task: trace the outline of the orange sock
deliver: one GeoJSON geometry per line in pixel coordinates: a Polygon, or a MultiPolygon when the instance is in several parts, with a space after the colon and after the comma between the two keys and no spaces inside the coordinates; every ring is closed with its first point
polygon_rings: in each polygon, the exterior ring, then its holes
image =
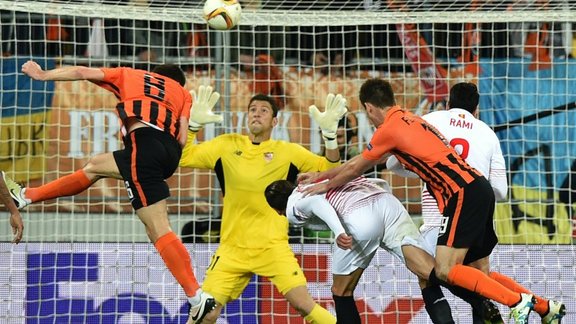
{"type": "MultiPolygon", "coordinates": [[[[519,293],[533,294],[533,293],[521,285],[516,282],[511,278],[497,272],[490,272],[490,277],[509,289],[519,293]]],[[[546,315],[549,310],[548,300],[545,299],[539,296],[534,295],[537,302],[534,306],[534,310],[541,315],[546,315]]]]}
{"type": "Polygon", "coordinates": [[[87,189],[92,185],[92,181],[87,177],[83,170],[79,170],[72,174],[62,177],[36,188],[26,188],[25,194],[25,198],[29,199],[33,202],[38,202],[56,198],[75,195],[82,192],[87,189]]]}
{"type": "Polygon", "coordinates": [[[167,267],[182,287],[188,297],[193,297],[200,287],[196,279],[192,269],[190,255],[182,243],[178,238],[175,233],[169,232],[158,239],[154,245],[160,254],[167,267]]]}
{"type": "Polygon", "coordinates": [[[453,266],[448,275],[448,283],[459,286],[479,294],[482,296],[508,306],[513,306],[521,300],[520,294],[510,290],[485,274],[479,270],[471,267],[458,264],[453,266]]]}

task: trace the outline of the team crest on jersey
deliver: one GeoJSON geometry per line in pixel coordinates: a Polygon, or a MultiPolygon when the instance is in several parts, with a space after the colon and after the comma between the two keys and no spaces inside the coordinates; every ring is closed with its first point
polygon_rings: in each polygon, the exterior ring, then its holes
{"type": "Polygon", "coordinates": [[[272,152],[266,152],[263,154],[265,161],[269,162],[273,159],[274,153],[272,152]]]}

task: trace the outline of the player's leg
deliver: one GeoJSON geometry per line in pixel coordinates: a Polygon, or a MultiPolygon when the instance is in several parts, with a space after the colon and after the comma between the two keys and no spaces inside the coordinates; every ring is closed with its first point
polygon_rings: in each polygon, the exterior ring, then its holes
{"type": "Polygon", "coordinates": [[[397,202],[399,206],[403,208],[391,194],[375,202],[353,210],[341,218],[347,233],[354,238],[353,248],[345,250],[333,244],[332,267],[333,281],[332,292],[335,305],[338,323],[362,323],[354,298],[354,291],[364,270],[368,267],[375,254],[380,247],[386,228],[386,207],[390,199],[392,204],[397,202]]]}
{"type": "Polygon", "coordinates": [[[512,308],[512,313],[518,323],[527,322],[529,314],[533,307],[533,295],[519,294],[505,287],[478,269],[464,265],[466,256],[469,251],[469,247],[482,248],[483,256],[488,256],[495,243],[487,250],[484,244],[485,237],[493,228],[491,224],[494,207],[494,198],[492,189],[488,181],[484,178],[479,178],[453,196],[444,210],[444,214],[448,219],[445,230],[440,233],[436,250],[435,267],[431,272],[429,278],[429,282],[441,284],[447,283],[461,287],[508,306],[512,308]]]}
{"type": "Polygon", "coordinates": [[[395,199],[386,199],[382,201],[382,213],[386,216],[384,228],[385,232],[382,241],[382,247],[388,251],[406,265],[409,270],[418,276],[426,311],[434,324],[454,324],[451,312],[450,306],[438,284],[432,285],[427,282],[428,275],[434,266],[433,250],[419,231],[406,210],[400,202],[395,199]]]}
{"type": "Polygon", "coordinates": [[[358,268],[348,275],[333,274],[333,283],[331,288],[337,316],[337,322],[340,323],[361,324],[361,318],[354,299],[354,292],[360,278],[364,271],[362,268],[358,268]]]}
{"type": "Polygon", "coordinates": [[[132,205],[143,224],[150,239],[159,253],[167,267],[183,289],[191,305],[189,320],[195,321],[200,320],[215,307],[215,301],[212,296],[202,291],[194,274],[189,253],[181,241],[171,229],[168,217],[166,200],[170,195],[168,186],[164,179],[169,178],[177,168],[181,153],[178,142],[169,135],[151,128],[140,128],[129,133],[125,139],[125,150],[114,152],[114,158],[127,190],[132,205]]]}
{"type": "MultiPolygon", "coordinates": [[[[432,284],[428,282],[427,277],[434,267],[434,259],[430,253],[417,246],[406,244],[401,247],[402,259],[409,270],[418,276],[419,282],[426,311],[434,324],[451,324],[455,323],[451,312],[451,308],[442,291],[439,284],[432,284]]],[[[390,251],[395,255],[398,253],[390,251]]]]}
{"type": "MultiPolygon", "coordinates": [[[[333,283],[332,288],[333,298],[335,305],[338,323],[345,323],[358,324],[362,322],[354,299],[354,291],[365,268],[367,268],[376,252],[379,248],[381,240],[381,234],[374,237],[370,240],[360,240],[356,237],[370,237],[359,223],[353,226],[353,222],[363,222],[366,215],[370,216],[374,215],[369,205],[357,210],[345,218],[344,225],[351,232],[349,233],[354,239],[354,244],[352,248],[346,250],[339,248],[335,243],[333,247],[332,264],[333,283]]],[[[377,217],[372,217],[373,221],[368,221],[367,227],[370,227],[370,223],[377,222],[377,217]]]]}
{"type": "Polygon", "coordinates": [[[532,293],[532,292],[509,277],[497,272],[489,272],[490,277],[510,289],[516,292],[528,294],[533,294],[536,302],[534,309],[541,317],[543,319],[543,323],[559,323],[562,318],[566,313],[565,305],[563,303],[556,301],[547,299],[532,293]]]}
{"type": "Polygon", "coordinates": [[[266,277],[275,285],[279,292],[283,294],[286,299],[295,310],[310,323],[327,324],[336,323],[336,318],[328,311],[316,303],[312,298],[307,289],[306,282],[303,272],[287,242],[284,244],[279,244],[269,248],[264,253],[260,253],[258,259],[260,262],[255,264],[254,272],[259,275],[266,277]]]}
{"type": "Polygon", "coordinates": [[[249,283],[253,274],[250,267],[250,261],[254,258],[254,254],[244,249],[232,246],[221,244],[215,252],[205,274],[202,289],[214,297],[216,301],[216,306],[213,311],[209,312],[202,323],[207,324],[215,323],[220,315],[223,305],[238,298],[249,283]]]}
{"type": "Polygon", "coordinates": [[[50,182],[39,187],[33,187],[23,188],[10,179],[7,179],[12,198],[16,201],[19,210],[32,203],[68,196],[73,196],[82,192],[89,188],[95,182],[101,178],[109,177],[118,179],[122,179],[113,157],[113,153],[104,153],[93,156],[83,168],[69,175],[64,176],[50,182]]]}
{"type": "MultiPolygon", "coordinates": [[[[472,308],[472,324],[483,324],[487,323],[494,324],[502,324],[503,320],[500,314],[498,307],[490,300],[464,288],[452,285],[446,285],[445,287],[454,295],[470,304],[472,308]]],[[[435,248],[439,232],[439,227],[432,227],[434,228],[429,228],[422,232],[423,235],[427,243],[435,248]]],[[[487,269],[476,267],[480,270],[486,273],[487,269]]]]}
{"type": "Polygon", "coordinates": [[[149,238],[159,253],[166,266],[183,289],[191,305],[189,321],[193,323],[201,319],[216,306],[215,302],[212,296],[202,291],[193,271],[191,259],[186,247],[172,230],[168,218],[166,201],[165,199],[151,205],[137,209],[136,213],[144,225],[149,238]]]}

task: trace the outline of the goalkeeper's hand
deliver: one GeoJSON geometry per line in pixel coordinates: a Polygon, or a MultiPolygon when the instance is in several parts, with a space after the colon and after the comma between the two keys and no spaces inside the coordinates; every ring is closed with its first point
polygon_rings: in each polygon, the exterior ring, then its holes
{"type": "Polygon", "coordinates": [[[193,102],[190,114],[189,125],[189,131],[198,132],[205,124],[214,123],[219,123],[223,121],[223,116],[214,114],[212,110],[220,97],[219,93],[213,90],[213,88],[209,86],[204,86],[200,85],[198,89],[198,94],[193,90],[189,91],[193,98],[193,102]]]}
{"type": "Polygon", "coordinates": [[[337,149],[338,145],[336,139],[336,133],[339,120],[347,113],[346,103],[346,99],[340,94],[335,95],[331,93],[326,96],[326,102],[324,112],[320,112],[318,108],[314,105],[309,106],[309,111],[312,117],[321,129],[325,144],[326,149],[337,149]]]}

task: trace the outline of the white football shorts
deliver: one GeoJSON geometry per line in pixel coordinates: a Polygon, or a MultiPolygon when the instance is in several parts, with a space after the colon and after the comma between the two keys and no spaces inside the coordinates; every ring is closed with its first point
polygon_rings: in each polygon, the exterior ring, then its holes
{"type": "Polygon", "coordinates": [[[402,245],[411,245],[422,249],[432,255],[432,250],[427,244],[401,202],[390,193],[384,193],[365,206],[355,209],[350,213],[342,216],[343,225],[348,235],[353,236],[354,244],[351,250],[340,249],[335,243],[333,247],[332,274],[347,275],[359,268],[367,268],[379,247],[383,248],[398,258],[401,262],[406,263],[401,249],[402,245]]]}

